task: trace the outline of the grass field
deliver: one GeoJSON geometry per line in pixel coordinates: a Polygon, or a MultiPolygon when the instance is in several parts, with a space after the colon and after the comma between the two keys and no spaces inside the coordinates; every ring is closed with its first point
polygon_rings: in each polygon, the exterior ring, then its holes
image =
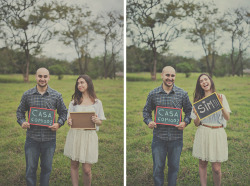
{"type": "MultiPolygon", "coordinates": [[[[225,95],[232,111],[230,120],[228,122],[227,128],[225,129],[228,137],[229,151],[229,160],[222,163],[222,185],[245,186],[250,185],[249,162],[249,154],[250,149],[249,144],[250,98],[250,77],[235,77],[213,78],[218,93],[221,93],[225,95]]],[[[142,111],[145,104],[148,93],[153,89],[159,86],[163,82],[160,78],[160,74],[157,75],[158,80],[154,82],[150,82],[150,73],[144,73],[132,74],[128,73],[127,76],[127,102],[127,132],[127,185],[134,185],[149,186],[153,185],[152,170],[153,165],[151,152],[152,130],[147,127],[143,122],[142,111]]],[[[196,128],[192,121],[188,127],[184,131],[184,144],[180,162],[180,168],[177,183],[178,186],[200,186],[198,170],[198,159],[192,157],[192,149],[196,128]]],[[[184,74],[177,74],[175,84],[188,92],[191,102],[193,102],[193,93],[197,79],[199,74],[192,74],[190,78],[185,78],[184,74]]],[[[213,185],[211,167],[209,163],[208,170],[208,186],[213,185]]],[[[167,175],[167,167],[165,170],[165,175],[167,175]]]]}
{"type": "MultiPolygon", "coordinates": [[[[92,170],[92,185],[123,185],[123,130],[124,126],[123,105],[123,79],[116,80],[93,80],[97,97],[102,101],[106,118],[98,133],[99,143],[99,158],[98,163],[94,164],[92,170]]],[[[31,83],[22,83],[22,75],[0,75],[0,101],[1,105],[0,124],[0,143],[1,147],[0,156],[0,185],[5,186],[26,185],[25,176],[25,163],[24,146],[26,134],[26,131],[22,129],[16,121],[16,110],[20,102],[22,94],[27,90],[35,86],[36,83],[32,74],[30,77],[31,83]]],[[[52,186],[71,185],[70,172],[70,159],[64,156],[63,153],[66,136],[69,129],[68,125],[66,124],[57,131],[57,145],[53,161],[53,170],[51,175],[50,184],[52,186]]],[[[65,104],[68,107],[72,95],[74,90],[74,87],[77,76],[64,76],[63,80],[59,81],[56,76],[51,76],[51,79],[49,83],[50,87],[62,93],[65,104]]],[[[83,185],[81,177],[80,178],[80,185],[83,185]]],[[[38,167],[38,176],[40,171],[38,167]]],[[[82,176],[82,171],[80,168],[80,172],[82,176]]]]}
{"type": "MultiPolygon", "coordinates": [[[[229,161],[222,163],[222,185],[250,185],[249,164],[249,128],[250,112],[249,108],[250,104],[250,76],[246,77],[234,77],[214,78],[217,92],[225,94],[229,103],[232,112],[226,131],[228,136],[229,150],[229,161]]],[[[98,132],[99,142],[99,160],[97,164],[93,165],[92,172],[93,176],[92,185],[123,185],[123,80],[94,80],[95,89],[98,97],[103,103],[106,119],[98,132]]],[[[149,73],[140,73],[138,74],[127,74],[128,79],[127,84],[127,149],[127,185],[130,186],[144,185],[149,186],[153,185],[152,172],[152,158],[151,151],[152,131],[143,122],[142,111],[149,91],[162,84],[158,73],[158,80],[154,82],[150,81],[150,77],[149,73]]],[[[22,75],[0,75],[0,101],[1,105],[0,126],[0,143],[1,147],[0,156],[0,186],[25,185],[25,166],[24,145],[26,136],[25,131],[16,123],[16,110],[19,104],[22,94],[27,90],[35,86],[34,76],[30,77],[31,82],[27,84],[22,82],[22,75]]],[[[188,186],[199,185],[198,160],[192,157],[192,147],[196,128],[192,122],[184,131],[184,144],[182,153],[178,178],[178,186],[186,185],[188,186]]],[[[50,185],[54,186],[65,185],[71,185],[70,174],[70,160],[63,155],[63,151],[66,137],[69,128],[66,123],[57,133],[57,145],[53,163],[53,169],[50,181],[50,185]]],[[[65,104],[68,107],[74,88],[75,81],[78,76],[65,76],[63,80],[58,81],[56,77],[52,76],[49,85],[53,88],[62,93],[65,104]]],[[[176,85],[188,91],[191,103],[193,99],[193,93],[196,81],[199,74],[192,74],[190,78],[185,78],[185,74],[177,74],[176,81],[176,85]]],[[[208,172],[208,185],[212,185],[212,178],[211,167],[209,163],[208,172]]],[[[82,185],[81,178],[79,183],[82,185]]],[[[38,176],[40,171],[39,167],[38,176]]]]}

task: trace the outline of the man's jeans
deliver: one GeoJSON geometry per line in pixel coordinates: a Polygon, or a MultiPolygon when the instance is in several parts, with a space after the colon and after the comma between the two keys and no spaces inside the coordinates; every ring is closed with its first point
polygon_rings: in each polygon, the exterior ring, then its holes
{"type": "Polygon", "coordinates": [[[26,137],[25,147],[26,167],[26,178],[27,186],[35,186],[36,184],[36,173],[38,165],[39,158],[40,156],[40,165],[41,169],[40,180],[40,185],[43,186],[48,186],[49,184],[49,179],[52,168],[52,164],[54,152],[55,152],[56,144],[56,140],[54,140],[43,142],[38,142],[28,137],[26,137]]]}
{"type": "Polygon", "coordinates": [[[153,167],[153,174],[155,186],[163,186],[164,184],[164,171],[166,159],[167,156],[168,160],[168,185],[170,186],[174,186],[176,185],[177,175],[178,174],[180,157],[183,145],[183,140],[167,141],[162,140],[154,135],[152,143],[153,167]]]}

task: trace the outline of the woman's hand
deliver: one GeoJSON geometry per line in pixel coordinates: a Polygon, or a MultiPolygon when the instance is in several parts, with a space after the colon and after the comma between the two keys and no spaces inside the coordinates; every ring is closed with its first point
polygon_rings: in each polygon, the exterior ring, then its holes
{"type": "Polygon", "coordinates": [[[217,95],[222,105],[223,102],[223,99],[222,94],[218,94],[217,92],[217,95]]]}
{"type": "Polygon", "coordinates": [[[102,120],[99,119],[97,115],[93,116],[92,115],[92,120],[96,125],[100,126],[102,124],[102,120]]]}
{"type": "Polygon", "coordinates": [[[72,120],[70,116],[67,121],[68,125],[71,126],[72,124],[72,120]]]}

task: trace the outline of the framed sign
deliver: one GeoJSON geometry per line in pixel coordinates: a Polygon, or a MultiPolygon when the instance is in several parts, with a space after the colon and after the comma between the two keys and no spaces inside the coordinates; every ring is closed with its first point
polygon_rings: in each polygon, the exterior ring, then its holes
{"type": "Polygon", "coordinates": [[[44,126],[48,127],[53,125],[54,124],[55,116],[55,110],[42,108],[34,107],[30,107],[28,122],[29,124],[34,125],[44,126]]]}
{"type": "Polygon", "coordinates": [[[96,124],[92,121],[91,117],[95,115],[95,112],[70,112],[70,116],[72,120],[72,123],[71,128],[78,128],[92,130],[96,130],[96,124]]]}
{"type": "Polygon", "coordinates": [[[177,108],[165,107],[157,106],[156,108],[155,119],[155,123],[158,124],[166,125],[170,125],[174,126],[179,125],[179,124],[181,121],[182,109],[177,108]]]}
{"type": "Polygon", "coordinates": [[[205,97],[202,99],[194,103],[193,104],[194,107],[197,113],[200,120],[201,120],[213,114],[222,109],[223,109],[223,107],[215,91],[214,93],[209,96],[205,97]]]}

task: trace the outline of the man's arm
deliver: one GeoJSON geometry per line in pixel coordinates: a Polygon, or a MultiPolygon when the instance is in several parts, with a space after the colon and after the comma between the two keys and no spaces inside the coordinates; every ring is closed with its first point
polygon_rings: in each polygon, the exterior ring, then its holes
{"type": "Polygon", "coordinates": [[[191,117],[190,117],[192,109],[192,105],[189,99],[187,92],[185,92],[183,103],[183,110],[185,114],[184,121],[187,125],[190,124],[191,120],[191,117]]]}
{"type": "Polygon", "coordinates": [[[64,125],[64,123],[67,119],[67,109],[63,101],[63,99],[61,95],[61,93],[58,99],[57,110],[58,115],[59,115],[57,123],[58,123],[60,127],[64,125]]]}
{"type": "Polygon", "coordinates": [[[152,99],[150,95],[148,95],[145,106],[144,105],[143,114],[144,121],[148,126],[148,127],[152,129],[157,127],[156,123],[152,120],[152,111],[154,110],[152,104],[152,99]]]}
{"type": "Polygon", "coordinates": [[[67,119],[67,109],[63,101],[61,94],[58,96],[57,105],[57,113],[59,116],[57,122],[58,123],[54,123],[52,126],[48,127],[53,131],[57,131],[60,127],[64,125],[64,123],[67,119]]]}
{"type": "Polygon", "coordinates": [[[16,112],[17,121],[21,127],[24,122],[28,123],[26,121],[25,115],[25,112],[28,111],[28,107],[26,101],[26,97],[24,94],[22,97],[19,105],[16,112]]]}
{"type": "Polygon", "coordinates": [[[189,99],[187,92],[186,91],[183,97],[183,110],[185,114],[184,120],[182,122],[181,121],[179,125],[177,125],[175,126],[179,129],[177,130],[184,130],[185,127],[191,122],[191,118],[190,117],[192,109],[192,105],[189,99]]]}

